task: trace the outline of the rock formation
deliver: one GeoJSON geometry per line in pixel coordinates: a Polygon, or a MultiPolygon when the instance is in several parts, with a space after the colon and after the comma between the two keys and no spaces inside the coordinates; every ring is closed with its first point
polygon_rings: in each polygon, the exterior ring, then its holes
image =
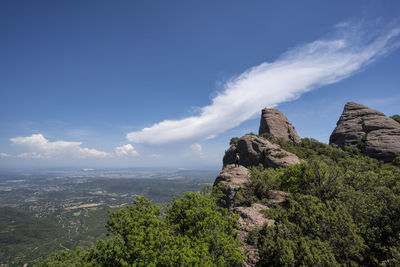
{"type": "Polygon", "coordinates": [[[233,209],[237,191],[244,185],[250,181],[250,174],[248,171],[248,169],[242,166],[236,167],[232,164],[224,167],[216,179],[213,185],[215,189],[218,185],[223,192],[222,201],[222,206],[231,210],[233,209]]]}
{"type": "MultiPolygon", "coordinates": [[[[253,229],[261,227],[266,224],[270,226],[274,225],[276,221],[266,217],[264,211],[275,205],[280,205],[286,201],[288,193],[276,190],[268,190],[268,202],[245,204],[238,197],[238,192],[251,182],[251,176],[247,168],[261,164],[266,168],[287,167],[292,164],[299,163],[300,159],[295,155],[285,150],[273,141],[279,139],[287,142],[300,143],[301,141],[294,128],[282,113],[274,109],[263,109],[259,131],[260,135],[267,134],[268,139],[254,134],[248,134],[238,139],[233,140],[233,143],[225,153],[223,160],[223,169],[215,181],[214,190],[220,189],[222,194],[220,205],[240,215],[238,223],[238,238],[245,244],[240,248],[246,253],[246,260],[242,266],[256,266],[259,256],[259,252],[255,244],[247,242],[248,235],[253,229]],[[235,167],[234,163],[236,152],[240,155],[239,167],[235,167]]],[[[344,110],[330,138],[330,144],[336,144],[343,148],[347,146],[358,146],[368,155],[388,161],[400,155],[400,124],[393,119],[387,117],[382,113],[359,104],[351,102],[345,105],[344,110]]]]}
{"type": "Polygon", "coordinates": [[[297,144],[301,142],[301,140],[292,124],[288,121],[287,117],[279,111],[275,109],[271,108],[264,108],[262,112],[259,130],[259,135],[268,134],[274,138],[282,140],[286,142],[289,141],[293,142],[297,144]]]}
{"type": "Polygon", "coordinates": [[[342,114],[335,129],[330,137],[330,144],[335,144],[342,148],[348,146],[359,147],[366,155],[387,161],[392,161],[395,157],[400,156],[400,124],[391,118],[386,117],[383,113],[360,104],[352,102],[348,102],[345,106],[342,114]]]}
{"type": "Polygon", "coordinates": [[[239,152],[240,160],[240,165],[247,167],[253,166],[257,166],[260,164],[267,168],[270,167],[286,167],[292,164],[300,162],[299,158],[295,155],[289,152],[284,150],[278,145],[272,143],[266,139],[255,135],[247,134],[238,140],[237,144],[234,144],[227,150],[223,159],[223,167],[233,163],[235,158],[235,154],[239,152]]]}
{"type": "MultiPolygon", "coordinates": [[[[262,211],[268,209],[273,205],[278,205],[286,201],[286,197],[287,193],[271,189],[268,193],[268,203],[252,203],[251,206],[239,206],[237,196],[238,191],[252,181],[247,167],[262,165],[267,168],[287,167],[292,164],[299,163],[300,159],[296,155],[289,152],[265,138],[251,134],[248,134],[242,137],[227,150],[223,159],[223,168],[219,175],[214,182],[214,190],[220,189],[222,194],[220,205],[225,207],[241,215],[238,222],[238,237],[244,244],[241,249],[246,253],[246,260],[242,266],[255,266],[259,258],[258,253],[258,249],[253,245],[246,243],[247,237],[250,231],[265,224],[274,225],[274,220],[265,217],[262,211]],[[239,167],[235,167],[234,163],[236,152],[240,155],[239,167]]],[[[274,139],[279,139],[296,143],[300,143],[300,139],[294,128],[283,114],[274,109],[263,109],[260,127],[260,134],[266,133],[274,139]]]]}
{"type": "Polygon", "coordinates": [[[269,198],[268,203],[260,204],[262,203],[254,203],[250,206],[236,206],[237,192],[252,180],[248,169],[242,166],[237,167],[233,164],[229,164],[224,168],[214,182],[214,189],[219,188],[223,194],[221,200],[221,205],[231,211],[237,212],[240,216],[238,223],[238,239],[242,241],[244,244],[241,248],[246,255],[246,260],[243,264],[243,266],[255,266],[259,258],[259,253],[257,248],[253,245],[246,244],[246,240],[249,232],[255,228],[259,228],[266,224],[272,226],[276,222],[272,219],[266,218],[262,212],[264,210],[268,210],[271,206],[280,204],[286,201],[286,197],[288,193],[276,190],[271,190],[269,193],[269,198]]]}

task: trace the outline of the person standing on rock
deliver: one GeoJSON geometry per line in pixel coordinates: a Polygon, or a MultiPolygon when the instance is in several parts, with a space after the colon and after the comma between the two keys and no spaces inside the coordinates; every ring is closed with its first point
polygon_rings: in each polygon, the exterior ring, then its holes
{"type": "Polygon", "coordinates": [[[235,158],[235,162],[234,160],[235,167],[239,167],[239,162],[240,158],[239,153],[236,153],[235,158]]]}

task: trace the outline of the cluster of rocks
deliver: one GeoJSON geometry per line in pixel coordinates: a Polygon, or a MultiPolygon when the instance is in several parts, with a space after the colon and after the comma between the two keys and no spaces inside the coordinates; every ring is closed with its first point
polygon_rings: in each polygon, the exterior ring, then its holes
{"type": "Polygon", "coordinates": [[[268,203],[254,203],[250,206],[237,206],[237,192],[252,180],[250,174],[247,168],[261,164],[266,168],[287,167],[292,164],[300,163],[300,159],[295,155],[285,150],[278,145],[261,136],[265,135],[274,140],[278,140],[289,142],[300,143],[301,140],[293,126],[289,122],[287,118],[278,110],[269,108],[262,111],[259,133],[261,135],[248,134],[242,137],[227,150],[223,159],[223,168],[219,175],[214,182],[214,188],[218,187],[222,192],[221,202],[224,207],[239,214],[240,218],[238,222],[238,237],[244,244],[241,249],[245,252],[247,259],[242,266],[255,266],[258,260],[258,249],[253,245],[245,243],[249,232],[256,227],[261,227],[265,224],[274,225],[274,220],[265,217],[263,211],[268,209],[273,205],[277,205],[283,203],[286,199],[287,193],[275,190],[271,190],[268,203]],[[236,168],[233,163],[238,152],[240,159],[240,166],[236,168]]]}
{"type": "Polygon", "coordinates": [[[247,167],[253,166],[257,166],[260,164],[267,168],[270,167],[276,168],[277,167],[286,167],[292,164],[300,162],[299,158],[295,155],[281,148],[279,145],[271,143],[270,141],[264,138],[255,135],[247,134],[238,140],[237,144],[232,144],[228,150],[225,153],[223,160],[223,166],[227,166],[229,164],[234,162],[235,157],[236,153],[239,153],[240,161],[240,165],[247,167]]]}
{"type": "Polygon", "coordinates": [[[293,126],[289,122],[285,115],[275,109],[267,108],[262,110],[259,132],[259,136],[248,134],[240,138],[236,144],[232,144],[225,154],[223,160],[223,166],[234,162],[236,153],[239,153],[240,160],[240,164],[246,167],[262,165],[266,168],[271,167],[285,167],[300,162],[299,158],[295,155],[283,149],[278,145],[271,142],[267,139],[260,136],[262,135],[266,135],[275,140],[289,141],[299,144],[301,140],[293,126]]]}
{"type": "MultiPolygon", "coordinates": [[[[279,205],[285,202],[288,193],[270,189],[268,203],[254,203],[249,206],[237,206],[237,192],[252,180],[248,168],[252,166],[262,165],[266,168],[288,167],[301,161],[296,155],[285,150],[274,141],[292,142],[300,145],[301,140],[295,129],[285,116],[280,111],[270,108],[262,109],[259,131],[259,135],[249,134],[245,135],[234,142],[225,153],[223,160],[223,168],[214,183],[214,188],[219,188],[223,194],[220,204],[232,211],[237,212],[240,216],[238,223],[239,228],[238,237],[244,243],[242,250],[246,253],[247,259],[242,266],[255,266],[259,258],[257,248],[250,244],[246,244],[248,233],[256,227],[261,227],[265,224],[274,225],[274,220],[265,217],[263,211],[274,205],[279,205]],[[239,168],[234,165],[236,154],[239,154],[240,162],[239,168]]],[[[400,123],[391,118],[387,117],[381,112],[353,102],[349,102],[345,105],[343,113],[340,118],[335,129],[330,137],[330,144],[335,144],[342,148],[348,146],[359,147],[366,155],[388,161],[400,156],[400,123]]]]}
{"type": "Polygon", "coordinates": [[[368,156],[380,159],[387,162],[391,161],[400,155],[400,124],[393,119],[386,116],[381,112],[370,108],[361,104],[350,102],[345,105],[342,115],[337,123],[337,125],[330,137],[330,144],[335,144],[342,148],[346,146],[358,147],[368,156]]]}

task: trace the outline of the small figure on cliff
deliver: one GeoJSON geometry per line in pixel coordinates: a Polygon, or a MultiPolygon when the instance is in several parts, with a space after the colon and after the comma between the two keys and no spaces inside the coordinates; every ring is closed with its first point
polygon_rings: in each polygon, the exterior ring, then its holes
{"type": "Polygon", "coordinates": [[[235,162],[235,167],[239,167],[239,162],[240,158],[239,153],[236,153],[235,158],[235,160],[234,164],[235,162]]]}

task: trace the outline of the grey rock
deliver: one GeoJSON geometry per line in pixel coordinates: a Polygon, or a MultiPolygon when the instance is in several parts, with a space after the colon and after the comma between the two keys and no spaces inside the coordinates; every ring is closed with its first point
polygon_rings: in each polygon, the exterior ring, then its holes
{"type": "Polygon", "coordinates": [[[248,169],[242,166],[236,167],[232,164],[224,167],[216,179],[213,186],[215,188],[219,187],[222,191],[223,195],[222,198],[223,202],[221,203],[223,207],[227,208],[230,210],[232,210],[234,203],[236,199],[236,195],[237,191],[250,181],[251,178],[248,169]]]}
{"type": "Polygon", "coordinates": [[[400,156],[400,124],[394,120],[386,116],[381,112],[370,108],[361,104],[350,102],[345,105],[345,107],[335,129],[330,137],[330,144],[335,144],[342,148],[346,146],[359,147],[366,155],[383,160],[387,162],[392,161],[395,157],[400,156]]]}
{"type": "Polygon", "coordinates": [[[255,135],[248,134],[240,138],[237,144],[232,145],[225,153],[223,160],[223,166],[234,163],[236,153],[239,153],[240,159],[239,164],[246,167],[255,166],[262,164],[265,168],[272,167],[274,168],[279,167],[288,167],[289,165],[299,163],[300,159],[296,155],[284,150],[278,145],[272,143],[266,139],[255,135]]]}
{"type": "Polygon", "coordinates": [[[297,144],[301,142],[301,140],[292,124],[288,120],[286,116],[279,111],[275,109],[271,108],[264,108],[262,112],[259,130],[259,136],[266,133],[270,135],[274,138],[282,140],[286,142],[290,141],[297,144]]]}

